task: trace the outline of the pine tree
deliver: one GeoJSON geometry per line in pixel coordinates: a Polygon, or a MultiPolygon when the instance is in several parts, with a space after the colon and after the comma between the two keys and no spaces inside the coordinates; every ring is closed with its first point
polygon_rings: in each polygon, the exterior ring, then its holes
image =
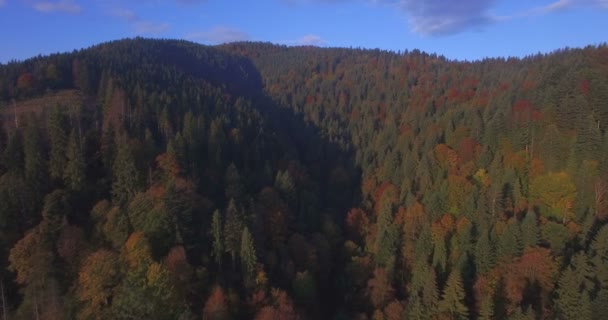
{"type": "Polygon", "coordinates": [[[574,272],[569,266],[562,274],[558,283],[556,305],[561,319],[581,319],[579,317],[581,294],[578,290],[575,271],[574,272]]]}
{"type": "Polygon", "coordinates": [[[243,185],[238,171],[233,162],[227,168],[224,180],[225,182],[225,193],[226,199],[234,199],[238,204],[242,200],[243,192],[243,185]]]}
{"type": "Polygon", "coordinates": [[[63,174],[67,161],[66,156],[67,134],[65,128],[65,116],[60,106],[56,106],[51,112],[48,119],[48,127],[50,142],[49,167],[51,178],[56,179],[63,178],[63,174]]]}
{"type": "Polygon", "coordinates": [[[69,138],[67,149],[67,164],[64,173],[64,178],[67,186],[72,190],[79,191],[84,186],[85,178],[85,172],[86,166],[83,153],[82,154],[81,145],[78,135],[75,129],[72,129],[69,138]]]}
{"type": "Polygon", "coordinates": [[[226,215],[224,227],[224,243],[225,249],[227,253],[231,254],[232,259],[233,269],[236,265],[236,259],[238,254],[240,250],[242,231],[242,222],[239,211],[236,206],[235,202],[232,198],[229,203],[228,207],[226,210],[226,215]]]}
{"type": "Polygon", "coordinates": [[[220,269],[222,265],[222,257],[224,252],[223,237],[223,231],[220,210],[215,210],[212,217],[212,221],[210,233],[211,233],[213,243],[212,248],[212,256],[220,269]]]}
{"type": "Polygon", "coordinates": [[[500,237],[498,245],[498,251],[500,257],[515,257],[520,255],[522,251],[521,244],[521,232],[518,224],[514,223],[509,223],[500,237]]]}
{"type": "Polygon", "coordinates": [[[441,300],[438,305],[439,311],[443,313],[446,313],[456,318],[465,319],[468,317],[468,310],[465,304],[464,305],[465,294],[460,273],[458,270],[453,270],[448,278],[441,300]]]}
{"type": "Polygon", "coordinates": [[[117,142],[118,148],[115,160],[114,159],[113,172],[114,178],[112,186],[112,193],[114,201],[119,204],[124,204],[136,194],[139,178],[139,174],[135,165],[134,157],[130,149],[126,135],[120,138],[117,135],[118,143],[117,142]]]}
{"type": "MultiPolygon", "coordinates": [[[[40,137],[38,129],[38,123],[36,118],[31,118],[26,128],[24,140],[24,168],[25,178],[29,187],[34,194],[37,194],[43,191],[46,173],[44,168],[45,162],[42,146],[40,142],[40,137]]],[[[32,201],[36,201],[37,197],[35,197],[32,201]]]]}
{"type": "Polygon", "coordinates": [[[522,243],[524,247],[533,247],[538,245],[540,240],[540,232],[537,221],[536,217],[536,213],[532,210],[528,210],[523,220],[521,225],[522,233],[522,243]]]}
{"type": "Polygon", "coordinates": [[[247,227],[246,226],[243,230],[241,238],[240,255],[242,269],[243,273],[243,277],[247,283],[251,281],[255,275],[257,264],[257,259],[256,252],[252,237],[247,227]]]}
{"type": "Polygon", "coordinates": [[[393,217],[392,206],[387,196],[385,196],[380,201],[380,210],[377,221],[377,231],[375,247],[376,255],[375,259],[378,264],[386,267],[390,274],[392,271],[392,264],[394,263],[395,253],[398,246],[399,229],[393,222],[393,217]]]}

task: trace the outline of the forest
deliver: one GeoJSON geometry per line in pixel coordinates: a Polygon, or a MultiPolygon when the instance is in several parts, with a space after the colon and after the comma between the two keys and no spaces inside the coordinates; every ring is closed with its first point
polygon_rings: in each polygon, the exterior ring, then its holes
{"type": "Polygon", "coordinates": [[[208,47],[185,41],[136,38],[108,42],[80,50],[0,64],[0,319],[376,319],[603,319],[608,312],[608,48],[606,44],[517,58],[489,58],[477,61],[457,61],[416,50],[402,52],[349,48],[292,47],[252,41],[208,47]]]}

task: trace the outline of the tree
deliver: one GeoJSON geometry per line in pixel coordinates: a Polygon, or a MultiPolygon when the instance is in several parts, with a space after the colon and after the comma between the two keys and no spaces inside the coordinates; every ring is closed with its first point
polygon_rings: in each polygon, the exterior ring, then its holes
{"type": "Polygon", "coordinates": [[[475,247],[475,256],[476,270],[478,274],[484,274],[491,270],[494,265],[495,260],[496,256],[492,241],[491,240],[487,231],[485,231],[480,235],[475,247]]]}
{"type": "Polygon", "coordinates": [[[384,268],[376,268],[373,274],[373,278],[368,281],[368,285],[369,295],[371,302],[374,308],[379,309],[383,308],[390,300],[392,300],[394,294],[394,290],[392,286],[388,275],[384,268]]]}
{"type": "Polygon", "coordinates": [[[40,200],[41,194],[44,190],[47,178],[47,174],[45,164],[45,159],[43,153],[43,147],[40,140],[39,125],[36,118],[32,117],[29,121],[25,131],[24,142],[24,172],[28,187],[31,193],[31,201],[36,202],[40,200]]]}
{"type": "Polygon", "coordinates": [[[67,185],[71,190],[80,191],[84,185],[85,181],[85,173],[86,165],[79,138],[75,128],[70,132],[67,148],[67,162],[64,173],[64,179],[67,185]]]}
{"type": "Polygon", "coordinates": [[[288,320],[298,320],[302,318],[295,309],[293,303],[291,299],[285,292],[278,289],[272,289],[271,295],[272,299],[271,305],[265,306],[256,314],[255,319],[258,320],[269,320],[273,319],[288,320]]]}
{"type": "Polygon", "coordinates": [[[233,269],[236,265],[236,259],[241,247],[242,226],[242,222],[239,211],[237,208],[234,200],[231,200],[226,211],[226,217],[224,227],[224,241],[225,249],[227,253],[231,254],[232,259],[233,269]]]}
{"type": "Polygon", "coordinates": [[[24,287],[24,302],[22,306],[31,306],[31,310],[32,318],[40,319],[42,313],[44,313],[44,309],[52,306],[45,300],[46,292],[49,288],[52,281],[53,265],[54,256],[50,245],[51,243],[42,228],[36,227],[25,235],[24,238],[17,242],[14,247],[10,250],[9,259],[9,270],[16,272],[16,282],[24,287]]]}
{"type": "Polygon", "coordinates": [[[396,249],[398,248],[399,229],[393,220],[392,203],[389,196],[385,194],[380,201],[380,207],[377,222],[377,230],[375,245],[376,259],[375,259],[378,264],[392,269],[392,265],[394,262],[396,249]]]}
{"type": "Polygon", "coordinates": [[[536,213],[532,210],[528,210],[525,216],[521,225],[522,233],[522,243],[524,247],[533,247],[538,245],[540,240],[540,232],[537,221],[536,217],[536,213]]]}
{"type": "Polygon", "coordinates": [[[63,178],[63,173],[67,163],[66,154],[67,138],[65,114],[64,113],[61,106],[57,105],[52,109],[48,119],[48,127],[50,143],[49,166],[50,174],[51,178],[56,179],[63,178]]]}
{"type": "Polygon", "coordinates": [[[116,288],[119,283],[121,278],[119,264],[118,255],[112,251],[100,249],[87,257],[84,261],[78,276],[78,280],[77,295],[79,300],[85,302],[84,307],[81,314],[82,318],[89,318],[102,319],[106,317],[106,313],[110,305],[111,298],[115,293],[116,288]]]}
{"type": "Polygon", "coordinates": [[[257,266],[257,259],[256,252],[252,237],[247,227],[245,227],[242,232],[241,240],[240,253],[241,264],[243,271],[243,277],[247,283],[252,281],[255,275],[256,270],[257,266]]]}
{"type": "Polygon", "coordinates": [[[244,187],[241,178],[237,169],[233,162],[227,168],[224,180],[225,182],[225,193],[226,199],[234,199],[238,204],[241,200],[244,192],[244,187]]]}
{"type": "Polygon", "coordinates": [[[586,291],[580,292],[580,285],[577,280],[577,273],[569,267],[561,274],[558,283],[556,305],[561,319],[591,319],[591,307],[588,294],[586,291]],[[584,314],[588,315],[585,317],[581,316],[584,314]]]}
{"type": "Polygon", "coordinates": [[[222,265],[222,257],[224,253],[223,234],[223,228],[222,224],[220,211],[216,209],[213,214],[212,218],[211,227],[210,233],[212,238],[212,256],[220,269],[222,265]]]}
{"type": "Polygon", "coordinates": [[[113,173],[114,177],[112,185],[112,190],[113,200],[118,204],[124,204],[130,200],[135,194],[137,190],[139,182],[139,173],[136,167],[134,157],[131,151],[126,135],[119,138],[117,135],[118,143],[117,152],[113,166],[113,173]]]}
{"type": "Polygon", "coordinates": [[[446,283],[441,300],[438,305],[439,311],[450,315],[456,318],[464,319],[468,318],[468,310],[464,302],[465,298],[465,294],[460,273],[458,270],[453,270],[450,274],[446,283]]]}
{"type": "Polygon", "coordinates": [[[207,320],[221,320],[230,319],[230,313],[227,298],[223,290],[220,286],[215,286],[211,294],[204,304],[203,315],[203,319],[207,320]]]}
{"type": "Polygon", "coordinates": [[[573,204],[576,198],[577,190],[569,175],[564,172],[560,172],[539,176],[533,179],[530,188],[531,197],[537,199],[546,207],[541,212],[549,217],[553,217],[564,222],[573,217],[572,210],[573,204]]]}

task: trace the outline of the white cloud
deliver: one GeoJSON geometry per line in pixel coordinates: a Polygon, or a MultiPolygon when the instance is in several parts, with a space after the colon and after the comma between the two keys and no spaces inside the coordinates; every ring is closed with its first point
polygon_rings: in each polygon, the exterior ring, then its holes
{"type": "Polygon", "coordinates": [[[122,8],[115,8],[110,11],[110,15],[117,17],[128,22],[135,22],[139,19],[137,15],[131,10],[122,8]]]}
{"type": "Polygon", "coordinates": [[[558,0],[544,7],[544,11],[553,11],[565,9],[573,5],[573,1],[569,0],[558,0]]]}
{"type": "Polygon", "coordinates": [[[176,0],[177,3],[184,4],[196,4],[208,1],[206,0],[176,0]]]}
{"type": "Polygon", "coordinates": [[[48,1],[34,2],[32,6],[34,9],[40,12],[49,13],[59,12],[71,14],[78,14],[82,11],[82,7],[72,1],[68,0],[63,0],[59,1],[48,1]]]}
{"type": "Polygon", "coordinates": [[[138,34],[161,34],[165,32],[169,29],[169,24],[167,23],[156,23],[149,21],[139,21],[134,23],[135,32],[138,34]]]}
{"type": "Polygon", "coordinates": [[[453,34],[472,29],[477,29],[494,22],[495,20],[489,12],[496,0],[464,0],[456,1],[434,0],[400,0],[397,5],[406,12],[413,31],[420,34],[433,36],[453,34]]]}
{"type": "Polygon", "coordinates": [[[296,41],[294,42],[298,45],[311,46],[322,46],[327,45],[327,41],[324,40],[320,37],[316,35],[309,34],[302,37],[296,41]]]}
{"type": "Polygon", "coordinates": [[[108,11],[108,14],[124,21],[131,25],[133,28],[135,33],[140,35],[149,34],[161,34],[165,32],[169,29],[169,24],[165,22],[156,22],[145,20],[141,18],[132,10],[123,8],[115,7],[108,11]]]}
{"type": "Polygon", "coordinates": [[[234,42],[250,40],[251,39],[250,35],[246,33],[239,29],[231,27],[225,26],[218,26],[209,30],[193,32],[185,36],[185,39],[210,44],[218,44],[234,42]]]}

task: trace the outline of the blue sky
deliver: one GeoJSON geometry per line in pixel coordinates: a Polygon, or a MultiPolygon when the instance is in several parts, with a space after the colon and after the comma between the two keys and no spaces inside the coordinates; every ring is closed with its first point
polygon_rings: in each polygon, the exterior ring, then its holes
{"type": "Polygon", "coordinates": [[[265,41],[290,45],[316,45],[321,46],[379,48],[397,51],[417,49],[440,54],[452,59],[467,60],[503,56],[523,56],[565,47],[577,47],[608,42],[608,0],[357,0],[86,0],[0,0],[0,62],[4,63],[14,59],[21,60],[35,55],[69,51],[105,41],[136,36],[185,39],[205,44],[215,44],[240,40],[265,41]]]}

